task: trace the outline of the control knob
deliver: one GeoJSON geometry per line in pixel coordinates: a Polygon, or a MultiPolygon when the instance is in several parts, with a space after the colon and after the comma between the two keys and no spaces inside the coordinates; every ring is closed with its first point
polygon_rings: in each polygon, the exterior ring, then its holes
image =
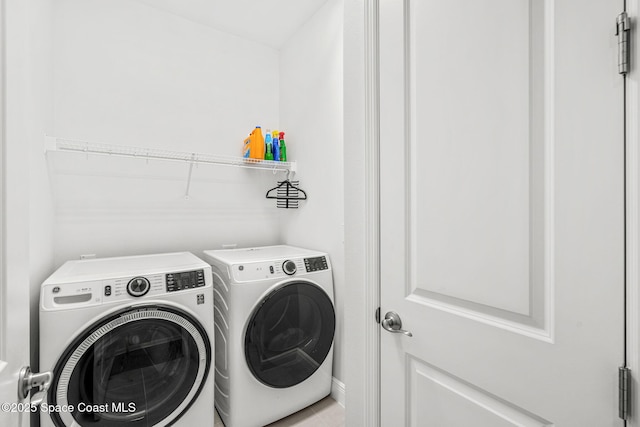
{"type": "Polygon", "coordinates": [[[144,277],[136,277],[128,282],[127,287],[127,291],[131,296],[136,297],[140,297],[144,295],[149,291],[150,287],[149,280],[144,277]]]}
{"type": "Polygon", "coordinates": [[[289,260],[288,260],[283,263],[283,270],[287,275],[291,275],[295,274],[297,269],[296,265],[293,261],[289,260]]]}

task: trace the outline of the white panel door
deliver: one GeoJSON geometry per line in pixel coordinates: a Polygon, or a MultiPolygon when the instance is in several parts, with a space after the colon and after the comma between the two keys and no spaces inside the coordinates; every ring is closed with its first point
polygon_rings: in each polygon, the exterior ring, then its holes
{"type": "Polygon", "coordinates": [[[14,1],[0,0],[0,32],[5,38],[0,49],[0,120],[0,426],[29,427],[30,415],[20,404],[30,401],[18,398],[18,378],[21,368],[29,364],[29,319],[28,228],[28,177],[25,168],[28,150],[24,130],[21,89],[16,84],[8,85],[7,81],[16,82],[25,71],[18,66],[23,49],[16,41],[17,28],[24,27],[18,17],[23,17],[24,1],[14,1]],[[8,23],[7,16],[17,18],[8,23]]]}
{"type": "Polygon", "coordinates": [[[624,340],[623,83],[616,69],[615,17],[622,9],[622,1],[516,0],[380,0],[380,129],[381,313],[397,312],[412,337],[381,330],[381,418],[383,426],[617,426],[617,368],[623,361],[624,340]]]}

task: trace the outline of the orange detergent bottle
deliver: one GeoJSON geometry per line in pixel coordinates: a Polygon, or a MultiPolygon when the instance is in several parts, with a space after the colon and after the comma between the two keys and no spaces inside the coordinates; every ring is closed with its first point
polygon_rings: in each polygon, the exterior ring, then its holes
{"type": "Polygon", "coordinates": [[[252,132],[250,136],[250,148],[249,157],[253,159],[259,160],[263,160],[265,153],[265,142],[260,125],[256,127],[252,132]]]}

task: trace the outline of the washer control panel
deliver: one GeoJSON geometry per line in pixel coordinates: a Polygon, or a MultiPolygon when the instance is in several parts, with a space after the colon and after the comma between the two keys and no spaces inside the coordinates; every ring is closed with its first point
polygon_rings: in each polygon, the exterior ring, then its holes
{"type": "Polygon", "coordinates": [[[166,274],[166,288],[167,292],[172,292],[205,286],[204,270],[196,270],[192,271],[170,273],[166,274]]]}
{"type": "Polygon", "coordinates": [[[212,279],[210,270],[206,268],[165,273],[136,275],[80,282],[48,285],[43,286],[41,293],[41,303],[44,310],[65,308],[70,309],[120,301],[130,301],[158,296],[181,291],[193,290],[212,285],[212,279]]]}

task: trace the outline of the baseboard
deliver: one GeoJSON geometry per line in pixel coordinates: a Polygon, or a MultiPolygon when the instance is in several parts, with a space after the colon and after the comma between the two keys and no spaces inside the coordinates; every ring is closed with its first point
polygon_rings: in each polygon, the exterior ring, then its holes
{"type": "Polygon", "coordinates": [[[332,379],[331,392],[331,397],[343,407],[345,407],[345,384],[333,377],[332,379]]]}

